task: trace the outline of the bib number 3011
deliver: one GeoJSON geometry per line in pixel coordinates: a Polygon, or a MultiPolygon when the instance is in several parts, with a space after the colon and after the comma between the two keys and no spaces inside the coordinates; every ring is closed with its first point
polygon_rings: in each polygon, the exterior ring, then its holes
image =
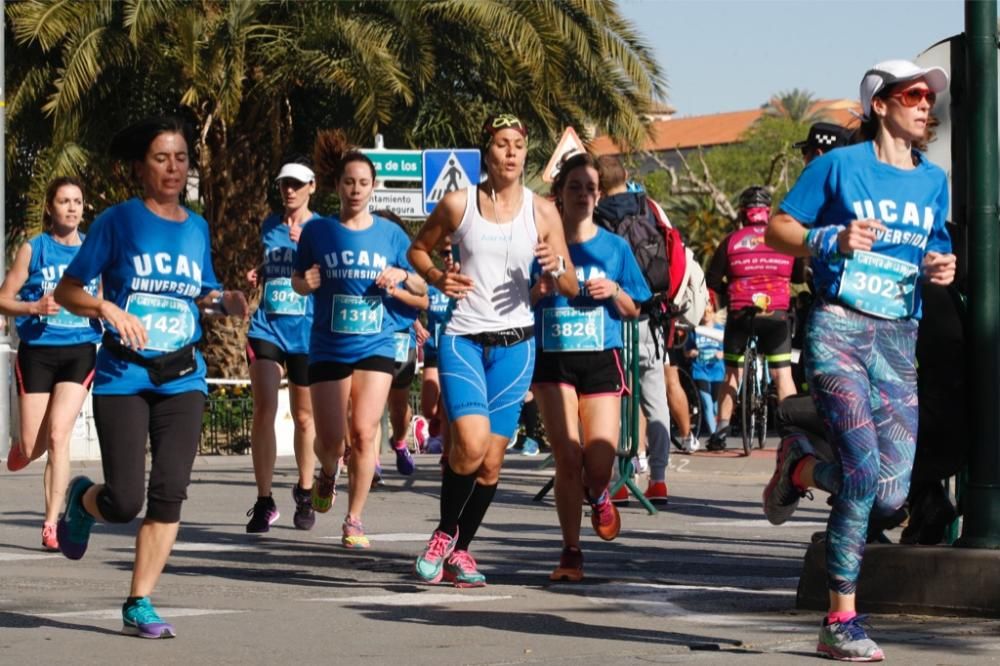
{"type": "Polygon", "coordinates": [[[919,268],[911,263],[883,255],[865,251],[856,251],[845,263],[838,296],[842,303],[867,314],[886,319],[900,319],[912,316],[915,306],[916,283],[919,277],[919,268]]]}
{"type": "Polygon", "coordinates": [[[168,352],[177,350],[191,342],[195,332],[195,320],[188,301],[174,297],[141,293],[134,293],[129,296],[125,311],[137,317],[147,331],[148,341],[145,349],[168,352]]]}

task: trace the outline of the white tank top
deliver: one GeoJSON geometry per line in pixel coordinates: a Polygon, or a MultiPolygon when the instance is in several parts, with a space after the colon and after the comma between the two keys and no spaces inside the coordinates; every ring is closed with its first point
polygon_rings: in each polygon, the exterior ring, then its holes
{"type": "Polygon", "coordinates": [[[445,330],[449,335],[464,335],[534,326],[534,315],[530,303],[530,269],[538,239],[534,216],[533,192],[523,187],[521,208],[509,223],[496,224],[483,218],[478,209],[478,187],[472,185],[467,191],[467,206],[458,230],[451,234],[453,248],[457,247],[462,274],[472,278],[475,287],[461,300],[455,301],[445,330]]]}

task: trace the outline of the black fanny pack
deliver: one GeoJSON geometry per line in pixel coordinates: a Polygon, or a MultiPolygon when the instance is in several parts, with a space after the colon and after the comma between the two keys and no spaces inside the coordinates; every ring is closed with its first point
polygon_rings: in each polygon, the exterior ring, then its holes
{"type": "Polygon", "coordinates": [[[534,329],[530,327],[505,329],[501,331],[472,334],[462,336],[484,347],[498,346],[507,347],[513,346],[527,339],[531,338],[534,334],[534,329]]]}
{"type": "Polygon", "coordinates": [[[197,357],[194,343],[189,344],[175,351],[148,358],[125,346],[116,338],[106,331],[102,338],[102,346],[116,358],[144,367],[152,383],[156,386],[160,386],[166,383],[191,374],[197,370],[197,357]]]}

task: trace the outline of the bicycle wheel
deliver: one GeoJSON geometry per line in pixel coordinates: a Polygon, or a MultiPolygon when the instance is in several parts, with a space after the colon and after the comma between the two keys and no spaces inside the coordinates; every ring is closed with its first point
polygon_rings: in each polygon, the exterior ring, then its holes
{"type": "Polygon", "coordinates": [[[756,434],[758,442],[758,448],[764,449],[767,435],[768,415],[767,375],[765,370],[761,364],[758,364],[759,379],[755,397],[756,403],[756,434]]]}
{"type": "Polygon", "coordinates": [[[701,397],[696,384],[690,374],[684,368],[679,368],[678,373],[679,381],[688,399],[688,408],[690,420],[690,432],[696,438],[700,435],[702,423],[701,397]]]}
{"type": "Polygon", "coordinates": [[[753,439],[755,435],[756,417],[756,401],[755,392],[757,365],[756,349],[748,346],[744,351],[743,370],[743,375],[739,393],[741,409],[742,440],[744,455],[749,456],[751,451],[753,439]]]}

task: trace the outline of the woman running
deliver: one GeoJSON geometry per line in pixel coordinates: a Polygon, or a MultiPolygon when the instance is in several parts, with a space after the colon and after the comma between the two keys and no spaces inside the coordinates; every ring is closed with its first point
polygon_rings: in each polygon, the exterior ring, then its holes
{"type": "Polygon", "coordinates": [[[459,587],[486,585],[468,548],[496,492],[506,444],[516,431],[518,416],[534,367],[534,318],[530,303],[529,276],[533,258],[556,282],[561,293],[573,298],[579,289],[555,207],[520,184],[527,152],[527,128],[516,116],[502,114],[488,118],[483,129],[483,161],[488,176],[482,184],[447,194],[437,205],[412,244],[410,259],[423,277],[455,302],[439,341],[439,367],[446,413],[451,421],[451,447],[442,480],[439,524],[415,566],[417,576],[426,582],[437,583],[445,577],[459,587]],[[442,245],[449,235],[457,260],[448,271],[434,266],[431,253],[442,245]]]}
{"type": "Polygon", "coordinates": [[[653,297],[626,240],[596,226],[592,217],[600,192],[597,166],[589,154],[571,156],[560,168],[552,187],[581,292],[573,299],[554,291],[551,276],[542,272],[537,262],[532,268],[536,342],[539,346],[532,384],[556,463],[555,501],[564,543],[558,566],[550,576],[551,580],[581,581],[583,577],[583,556],[580,547],[580,526],[584,499],[591,506],[591,524],[599,537],[610,542],[619,534],[621,523],[617,508],[612,504],[608,489],[619,438],[621,419],[621,395],[626,388],[622,360],[622,319],[639,316],[638,304],[653,297]]]}
{"type": "Polygon", "coordinates": [[[97,359],[94,386],[94,416],[101,449],[104,483],[96,484],[83,475],[70,481],[65,512],[58,522],[59,549],[71,560],[84,557],[94,520],[127,524],[141,511],[145,494],[146,513],[138,531],[130,592],[122,608],[124,633],[145,638],[174,637],[174,627],[160,618],[149,598],[167,561],[178,532],[181,511],[200,437],[206,392],[205,364],[195,345],[201,339],[200,312],[219,312],[246,318],[249,309],[242,291],[221,291],[212,266],[208,222],[179,203],[187,185],[189,158],[188,128],[175,118],[157,118],[139,122],[116,135],[111,144],[112,155],[130,163],[142,186],[142,195],[112,207],[95,219],[85,241],[56,288],[55,301],[77,315],[105,320],[107,327],[97,359]],[[100,276],[104,298],[91,295],[84,286],[100,276]],[[147,440],[153,455],[148,489],[144,482],[147,440]]]}
{"type": "Polygon", "coordinates": [[[877,63],[861,81],[862,143],[830,152],[810,163],[781,205],[781,212],[768,225],[766,239],[775,249],[799,256],[811,255],[817,298],[806,332],[806,369],[815,401],[840,462],[819,462],[804,435],[784,438],[777,453],[776,470],[763,495],[765,516],[774,524],[786,522],[809,487],[818,487],[833,495],[825,542],[830,608],[821,626],[817,652],[839,660],[880,661],[884,652],[867,635],[856,612],[855,598],[870,513],[890,516],[906,499],[914,457],[917,416],[915,345],[921,309],[919,279],[945,286],[954,279],[956,261],[944,222],[949,209],[947,175],[914,147],[923,141],[937,93],[947,88],[948,76],[939,66],[923,69],[905,60],[877,63]]]}
{"type": "MultiPolygon", "coordinates": [[[[42,530],[42,548],[48,551],[59,551],[56,524],[70,473],[70,442],[73,428],[93,379],[96,349],[102,330],[99,320],[75,316],[57,305],[52,295],[59,279],[79,250],[85,236],[79,230],[84,208],[81,182],[72,176],[52,180],[47,189],[43,217],[43,232],[20,247],[0,290],[0,314],[15,317],[19,343],[16,361],[16,374],[19,398],[20,438],[12,444],[7,463],[9,471],[18,471],[48,451],[43,480],[45,515],[42,530]]],[[[99,294],[99,280],[95,278],[86,287],[91,295],[99,294]]]]}
{"type": "Polygon", "coordinates": [[[294,426],[293,444],[299,479],[291,491],[295,507],[293,523],[297,529],[308,530],[316,523],[311,498],[316,458],[314,451],[315,432],[311,399],[308,384],[308,358],[309,330],[313,314],[312,298],[301,296],[292,289],[291,278],[298,241],[307,223],[318,216],[309,209],[310,198],[316,189],[314,172],[303,157],[283,164],[276,180],[284,206],[282,214],[273,214],[264,220],[262,231],[264,258],[262,266],[247,273],[252,285],[263,284],[261,301],[251,320],[248,334],[247,355],[254,404],[252,438],[252,456],[258,498],[248,513],[247,533],[265,533],[280,515],[271,493],[276,456],[275,420],[278,407],[278,394],[283,373],[287,375],[289,400],[294,426]]]}
{"type": "Polygon", "coordinates": [[[444,293],[434,287],[428,287],[429,305],[427,312],[427,326],[428,336],[423,346],[423,371],[420,402],[421,416],[426,422],[426,438],[422,447],[422,452],[444,454],[448,427],[447,417],[443,408],[438,363],[438,345],[451,301],[444,293]]]}
{"type": "Polygon", "coordinates": [[[312,491],[312,507],[321,514],[329,511],[335,499],[338,464],[345,451],[345,438],[350,440],[348,507],[342,527],[342,544],[349,549],[370,547],[361,518],[374,476],[377,451],[376,434],[392,381],[395,357],[392,318],[385,305],[391,299],[404,299],[410,293],[402,286],[411,276],[406,254],[410,241],[398,225],[368,213],[368,203],[375,184],[375,166],[363,153],[348,146],[345,135],[338,131],[319,134],[314,162],[322,183],[335,188],[341,202],[338,216],[311,221],[300,238],[291,285],[300,295],[314,294],[315,309],[309,349],[309,381],[313,404],[324,406],[314,414],[317,438],[316,451],[321,467],[312,491]]]}

